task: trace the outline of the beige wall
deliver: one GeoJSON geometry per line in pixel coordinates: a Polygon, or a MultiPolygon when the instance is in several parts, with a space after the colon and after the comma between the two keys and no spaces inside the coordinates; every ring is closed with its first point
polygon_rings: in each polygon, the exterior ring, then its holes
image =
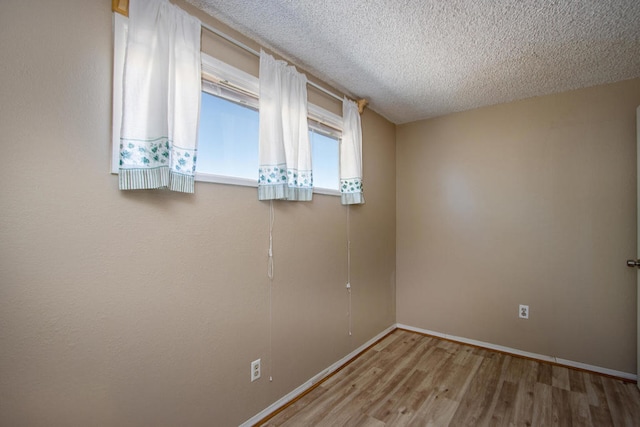
{"type": "Polygon", "coordinates": [[[120,192],[110,168],[112,36],[110,2],[105,0],[23,1],[0,2],[0,123],[3,156],[0,199],[0,425],[45,426],[238,425],[395,322],[395,127],[370,110],[363,115],[365,192],[368,204],[351,208],[353,311],[353,336],[348,336],[346,277],[346,210],[335,196],[315,196],[312,203],[275,203],[273,319],[273,358],[269,358],[269,309],[266,255],[268,240],[268,204],[259,202],[254,188],[197,183],[195,196],[159,191],[120,192]],[[264,375],[257,383],[249,383],[249,361],[262,357],[264,375]]]}
{"type": "Polygon", "coordinates": [[[635,271],[625,266],[625,260],[634,256],[636,249],[636,160],[635,111],[640,102],[640,79],[479,109],[397,127],[397,322],[412,326],[631,373],[636,373],[636,304],[635,271]],[[520,320],[517,316],[518,304],[530,305],[530,320],[520,320]]]}

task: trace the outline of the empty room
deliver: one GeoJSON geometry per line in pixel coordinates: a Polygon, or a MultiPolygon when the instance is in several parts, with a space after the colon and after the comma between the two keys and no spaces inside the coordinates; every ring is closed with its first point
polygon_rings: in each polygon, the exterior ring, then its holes
{"type": "Polygon", "coordinates": [[[640,2],[629,0],[292,1],[288,0],[1,0],[0,9],[0,128],[3,134],[0,203],[0,426],[347,426],[640,425],[638,279],[638,144],[640,140],[640,2]]]}

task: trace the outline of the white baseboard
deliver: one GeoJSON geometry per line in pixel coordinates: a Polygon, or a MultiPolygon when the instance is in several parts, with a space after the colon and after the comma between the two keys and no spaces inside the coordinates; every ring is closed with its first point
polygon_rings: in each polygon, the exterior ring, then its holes
{"type": "Polygon", "coordinates": [[[361,352],[397,328],[395,324],[384,330],[374,337],[344,357],[316,375],[292,391],[240,425],[240,427],[248,427],[252,426],[293,400],[297,397],[322,380],[327,377],[340,368],[361,352]]]}
{"type": "Polygon", "coordinates": [[[638,381],[638,376],[634,374],[610,369],[569,360],[563,359],[556,357],[538,354],[503,346],[461,337],[450,335],[402,324],[394,325],[398,328],[434,336],[462,343],[499,351],[506,353],[552,363],[569,367],[576,368],[603,374],[628,380],[634,381],[638,381]]]}

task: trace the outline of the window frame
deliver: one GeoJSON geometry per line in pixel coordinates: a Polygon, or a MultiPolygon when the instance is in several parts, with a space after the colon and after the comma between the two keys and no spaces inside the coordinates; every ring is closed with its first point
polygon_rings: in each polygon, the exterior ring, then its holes
{"type": "MultiPolygon", "coordinates": [[[[236,68],[208,54],[201,52],[202,82],[201,91],[254,109],[259,110],[259,78],[236,68]]],[[[122,92],[124,65],[126,46],[126,36],[128,28],[128,18],[118,13],[113,13],[114,45],[112,127],[112,143],[111,174],[119,174],[119,154],[122,107],[122,92]]],[[[312,103],[308,103],[308,110],[309,130],[331,137],[338,141],[338,164],[342,132],[342,117],[312,103]]],[[[258,180],[222,175],[203,173],[196,170],[195,181],[258,188],[258,180]]],[[[313,186],[313,192],[317,194],[340,196],[339,186],[337,189],[317,187],[313,186]]],[[[339,175],[335,181],[340,182],[339,175]]]]}

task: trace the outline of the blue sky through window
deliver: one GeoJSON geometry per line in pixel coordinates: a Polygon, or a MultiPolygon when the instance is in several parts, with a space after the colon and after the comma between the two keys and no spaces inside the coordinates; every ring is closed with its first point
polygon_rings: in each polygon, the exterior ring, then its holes
{"type": "Polygon", "coordinates": [[[258,158],[259,118],[258,111],[203,92],[202,96],[198,142],[198,149],[197,172],[253,179],[257,180],[258,158]]]}
{"type": "Polygon", "coordinates": [[[312,149],[312,159],[314,186],[315,187],[339,190],[339,163],[338,158],[339,144],[338,140],[313,131],[310,131],[310,138],[312,149]]]}

